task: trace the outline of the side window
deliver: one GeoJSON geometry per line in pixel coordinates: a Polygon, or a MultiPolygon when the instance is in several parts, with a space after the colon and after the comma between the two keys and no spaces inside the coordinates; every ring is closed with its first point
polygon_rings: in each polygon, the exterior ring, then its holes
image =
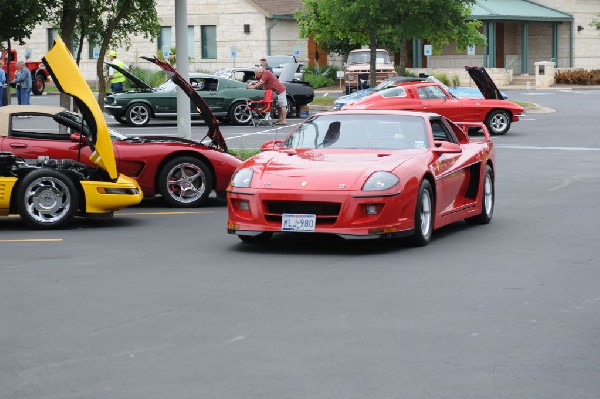
{"type": "Polygon", "coordinates": [[[190,81],[191,85],[195,90],[200,91],[204,90],[205,84],[204,79],[202,78],[190,78],[190,81]]]}
{"type": "Polygon", "coordinates": [[[405,89],[401,87],[397,86],[395,87],[389,88],[382,91],[379,93],[384,97],[388,98],[397,97],[406,97],[407,95],[405,89]]]}
{"type": "Polygon", "coordinates": [[[218,82],[220,82],[216,79],[210,78],[208,78],[204,80],[204,90],[207,91],[217,91],[218,89],[218,82]]]}
{"type": "Polygon", "coordinates": [[[431,124],[432,132],[434,140],[441,141],[446,141],[456,143],[456,139],[454,135],[450,130],[448,126],[440,119],[430,119],[431,124]]]}
{"type": "Polygon", "coordinates": [[[426,86],[424,87],[419,87],[418,90],[419,95],[422,99],[426,100],[439,99],[444,99],[448,97],[446,95],[439,86],[426,86]]]}
{"type": "Polygon", "coordinates": [[[10,137],[34,139],[47,140],[61,140],[66,141],[70,140],[71,129],[66,129],[65,126],[61,125],[48,115],[41,115],[36,115],[19,116],[13,115],[11,117],[9,133],[10,137]]]}

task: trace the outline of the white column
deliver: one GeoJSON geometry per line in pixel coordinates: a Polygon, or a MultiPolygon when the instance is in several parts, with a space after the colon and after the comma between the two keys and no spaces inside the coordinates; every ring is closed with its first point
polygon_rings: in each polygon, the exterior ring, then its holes
{"type": "MultiPolygon", "coordinates": [[[[179,73],[183,78],[189,81],[188,41],[187,14],[187,0],[175,0],[175,27],[176,35],[175,39],[176,53],[176,66],[179,73]]],[[[182,90],[178,90],[177,95],[177,115],[178,135],[188,139],[192,139],[191,130],[191,125],[190,102],[189,98],[182,90]]]]}

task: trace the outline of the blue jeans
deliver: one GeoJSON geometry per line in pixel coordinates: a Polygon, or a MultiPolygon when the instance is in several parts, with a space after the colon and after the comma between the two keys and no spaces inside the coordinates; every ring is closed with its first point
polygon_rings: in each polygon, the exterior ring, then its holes
{"type": "Polygon", "coordinates": [[[124,87],[123,82],[120,82],[116,83],[111,83],[111,91],[114,93],[121,93],[124,91],[124,87]]]}
{"type": "Polygon", "coordinates": [[[21,88],[20,91],[19,100],[19,104],[24,105],[30,105],[30,88],[21,88]]]}
{"type": "Polygon", "coordinates": [[[16,95],[18,103],[18,105],[21,105],[21,89],[22,88],[18,87],[16,89],[16,95]]]}
{"type": "Polygon", "coordinates": [[[0,84],[0,106],[3,106],[4,104],[4,89],[2,84],[0,84]]]}

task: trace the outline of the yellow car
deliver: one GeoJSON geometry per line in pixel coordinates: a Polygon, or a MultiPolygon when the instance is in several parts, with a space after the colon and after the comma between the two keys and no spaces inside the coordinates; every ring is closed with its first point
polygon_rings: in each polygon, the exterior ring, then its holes
{"type": "Polygon", "coordinates": [[[60,91],[71,96],[82,114],[89,131],[88,143],[93,150],[90,158],[98,167],[92,167],[74,160],[40,157],[35,160],[22,159],[9,152],[0,152],[0,215],[18,214],[31,226],[43,229],[59,228],[65,226],[77,215],[91,218],[96,217],[110,217],[114,211],[139,203],[143,197],[143,193],[136,181],[117,172],[116,164],[112,143],[104,117],[95,97],[80,72],[78,67],[63,41],[58,37],[53,46],[42,60],[60,91]]]}

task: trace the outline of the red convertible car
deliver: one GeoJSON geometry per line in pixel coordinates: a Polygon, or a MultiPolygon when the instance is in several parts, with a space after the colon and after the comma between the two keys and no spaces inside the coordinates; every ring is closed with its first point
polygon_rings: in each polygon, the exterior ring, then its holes
{"type": "Polygon", "coordinates": [[[442,115],[455,122],[480,122],[485,124],[491,134],[496,135],[505,134],[510,128],[512,122],[517,122],[524,113],[524,108],[510,101],[501,99],[461,98],[454,97],[440,83],[428,82],[406,82],[399,86],[376,92],[353,103],[345,105],[342,109],[367,109],[390,110],[403,110],[433,112],[442,115]]]}
{"type": "MultiPolygon", "coordinates": [[[[109,130],[113,145],[118,171],[137,180],[146,198],[160,194],[166,203],[175,207],[195,207],[203,204],[212,190],[224,193],[231,176],[242,161],[227,152],[221,135],[212,135],[211,143],[207,145],[195,141],[174,137],[128,137],[113,130],[109,130]]],[[[81,115],[57,107],[30,105],[24,106],[12,105],[0,108],[0,151],[9,151],[24,159],[34,159],[40,156],[49,156],[55,159],[73,159],[89,165],[96,165],[89,159],[93,151],[88,144],[89,130],[87,125],[82,123],[81,115]]]]}
{"type": "Polygon", "coordinates": [[[479,123],[455,124],[444,117],[433,113],[381,110],[343,111],[320,113],[308,118],[284,140],[266,143],[259,154],[244,162],[234,175],[228,188],[228,233],[238,235],[243,242],[258,242],[270,239],[275,232],[309,233],[331,233],[346,238],[383,238],[411,235],[415,245],[424,245],[429,242],[434,229],[464,219],[472,223],[487,224],[492,219],[494,204],[495,159],[493,143],[485,126],[479,123]],[[471,138],[467,132],[472,127],[480,127],[482,136],[471,138]]]}

